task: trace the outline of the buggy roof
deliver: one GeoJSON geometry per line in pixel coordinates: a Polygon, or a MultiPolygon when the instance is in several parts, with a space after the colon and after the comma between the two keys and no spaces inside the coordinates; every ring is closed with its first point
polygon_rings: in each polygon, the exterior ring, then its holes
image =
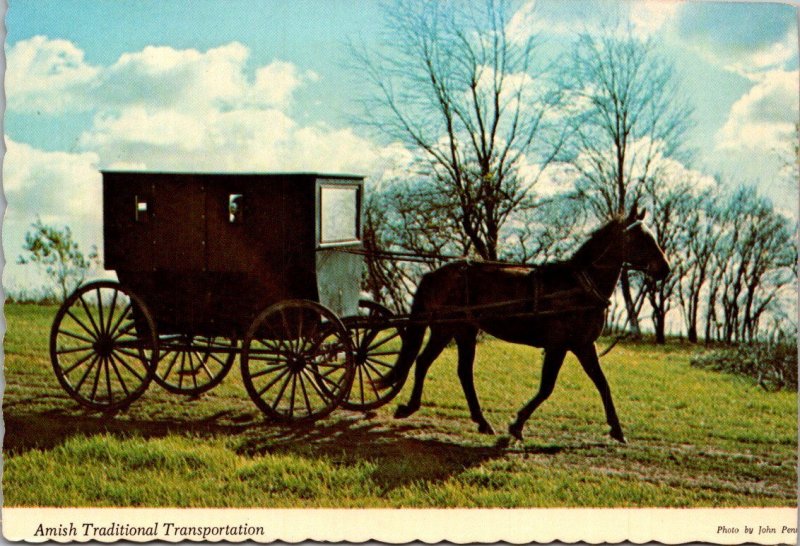
{"type": "Polygon", "coordinates": [[[301,177],[334,179],[358,179],[363,180],[365,177],[361,175],[348,174],[342,173],[326,173],[309,171],[307,172],[201,172],[179,171],[149,171],[104,169],[100,171],[103,174],[122,174],[145,177],[148,176],[164,176],[162,175],[177,176],[226,177],[262,177],[266,178],[277,177],[301,177]]]}

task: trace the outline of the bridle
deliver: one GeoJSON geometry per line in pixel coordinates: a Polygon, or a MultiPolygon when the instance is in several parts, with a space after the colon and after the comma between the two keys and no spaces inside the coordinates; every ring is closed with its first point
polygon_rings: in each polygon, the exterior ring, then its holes
{"type": "MultiPolygon", "coordinates": [[[[589,294],[607,307],[610,305],[610,299],[601,292],[589,274],[587,269],[583,268],[576,273],[576,278],[583,289],[589,294]]],[[[614,246],[613,242],[609,242],[605,249],[589,264],[596,269],[612,269],[618,267],[617,265],[609,265],[601,266],[597,264],[611,251],[614,246]]],[[[622,258],[620,268],[630,268],[633,264],[627,261],[627,238],[623,237],[621,245],[622,258]]],[[[623,234],[643,225],[642,220],[638,220],[623,229],[623,234]]]]}

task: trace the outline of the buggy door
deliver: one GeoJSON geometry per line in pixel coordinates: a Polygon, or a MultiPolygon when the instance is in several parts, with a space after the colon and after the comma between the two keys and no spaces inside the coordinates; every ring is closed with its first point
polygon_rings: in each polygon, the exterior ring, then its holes
{"type": "Polygon", "coordinates": [[[153,258],[155,270],[183,272],[196,272],[206,270],[206,238],[205,189],[203,183],[190,176],[177,177],[166,178],[155,185],[155,193],[152,211],[152,222],[155,245],[153,258]]]}

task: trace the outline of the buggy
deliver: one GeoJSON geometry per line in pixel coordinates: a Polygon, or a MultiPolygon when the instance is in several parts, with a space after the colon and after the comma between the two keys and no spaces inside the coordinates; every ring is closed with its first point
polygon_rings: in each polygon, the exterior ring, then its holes
{"type": "Polygon", "coordinates": [[[287,421],[310,421],[323,417],[339,406],[357,410],[373,409],[389,401],[401,387],[381,390],[375,386],[391,369],[398,354],[402,328],[386,307],[359,298],[363,262],[361,234],[362,177],[311,173],[273,174],[200,174],[103,171],[103,216],[105,269],[115,271],[118,281],[102,280],[79,287],[59,308],[51,328],[50,353],[55,374],[62,387],[81,405],[105,412],[127,407],[144,393],[152,381],[174,394],[197,396],[220,384],[239,355],[243,385],[259,409],[270,418],[287,421]]]}

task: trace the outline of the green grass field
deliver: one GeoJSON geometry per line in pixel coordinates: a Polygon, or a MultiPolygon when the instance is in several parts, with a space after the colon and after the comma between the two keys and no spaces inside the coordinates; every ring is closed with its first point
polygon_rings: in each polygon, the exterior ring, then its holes
{"type": "Polygon", "coordinates": [[[221,385],[195,401],[164,392],[153,382],[147,393],[126,411],[109,417],[83,410],[62,391],[52,371],[47,350],[49,329],[56,307],[6,304],[4,485],[5,506],[340,507],[636,507],[796,506],[797,394],[792,392],[767,393],[748,379],[690,368],[689,359],[695,348],[687,346],[622,345],[602,360],[628,441],[624,446],[609,439],[599,395],[574,358],[568,356],[554,393],[527,423],[525,442],[508,443],[505,426],[537,389],[542,357],[539,350],[488,340],[478,346],[476,385],[486,415],[499,433],[493,437],[476,434],[455,373],[455,348],[448,349],[431,369],[421,411],[403,422],[390,417],[399,400],[407,398],[410,384],[393,403],[369,415],[340,410],[312,426],[286,427],[265,422],[243,389],[237,365],[221,385]]]}

